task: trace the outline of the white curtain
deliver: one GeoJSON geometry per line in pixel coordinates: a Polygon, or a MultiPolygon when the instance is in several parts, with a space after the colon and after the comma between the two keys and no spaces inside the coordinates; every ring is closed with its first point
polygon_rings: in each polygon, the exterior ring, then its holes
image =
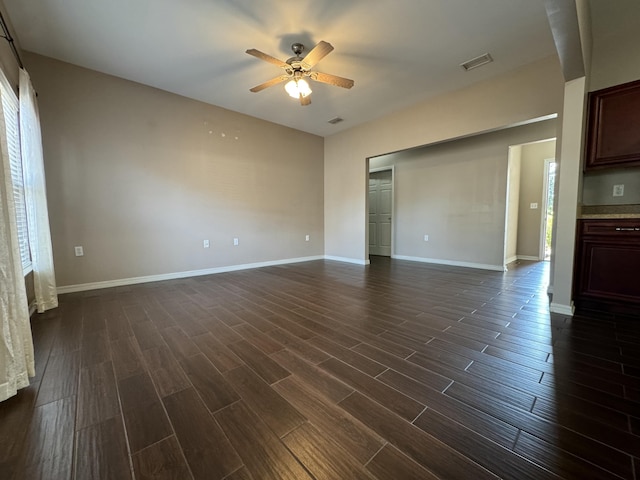
{"type": "Polygon", "coordinates": [[[57,292],[55,278],[46,194],[42,144],[40,124],[35,92],[28,73],[21,68],[19,89],[20,97],[20,132],[25,191],[29,240],[32,262],[37,312],[41,313],[45,311],[58,306],[57,292]]]}
{"type": "Polygon", "coordinates": [[[0,300],[0,402],[16,394],[18,390],[29,385],[29,377],[35,376],[34,355],[26,292],[19,247],[9,158],[2,106],[0,101],[0,300]]]}

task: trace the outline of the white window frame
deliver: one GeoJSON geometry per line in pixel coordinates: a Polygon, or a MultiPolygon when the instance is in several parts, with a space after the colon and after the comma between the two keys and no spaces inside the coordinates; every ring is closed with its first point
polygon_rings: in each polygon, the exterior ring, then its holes
{"type": "Polygon", "coordinates": [[[29,241],[26,203],[24,174],[20,144],[19,101],[14,91],[4,82],[0,82],[2,106],[7,139],[7,143],[12,182],[21,259],[24,276],[32,271],[32,265],[29,241]]]}

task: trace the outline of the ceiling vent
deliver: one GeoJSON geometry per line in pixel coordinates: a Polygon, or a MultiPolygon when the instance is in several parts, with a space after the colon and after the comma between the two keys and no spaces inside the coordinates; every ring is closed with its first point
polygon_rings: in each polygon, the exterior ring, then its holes
{"type": "Polygon", "coordinates": [[[465,62],[460,65],[465,71],[468,71],[492,62],[493,60],[490,54],[487,53],[480,56],[474,58],[465,62]]]}
{"type": "Polygon", "coordinates": [[[334,125],[343,121],[343,119],[339,117],[336,117],[328,121],[328,123],[334,125]]]}

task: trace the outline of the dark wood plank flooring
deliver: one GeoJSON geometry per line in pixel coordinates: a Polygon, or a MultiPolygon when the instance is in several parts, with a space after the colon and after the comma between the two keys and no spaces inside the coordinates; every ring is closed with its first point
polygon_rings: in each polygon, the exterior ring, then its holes
{"type": "Polygon", "coordinates": [[[374,257],[368,267],[321,261],[64,295],[59,309],[32,318],[38,372],[31,385],[0,405],[0,477],[4,480],[41,479],[214,479],[395,479],[640,479],[640,321],[609,316],[571,317],[549,314],[546,286],[549,264],[521,262],[505,273],[420,264],[374,257]]]}

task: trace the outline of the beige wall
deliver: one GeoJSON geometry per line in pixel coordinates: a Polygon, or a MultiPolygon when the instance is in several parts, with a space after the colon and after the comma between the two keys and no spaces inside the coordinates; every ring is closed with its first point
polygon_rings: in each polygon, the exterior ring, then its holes
{"type": "Polygon", "coordinates": [[[556,137],[556,120],[549,120],[531,124],[375,158],[370,160],[370,168],[395,165],[394,198],[395,256],[444,261],[502,269],[505,257],[505,223],[507,192],[507,173],[509,146],[556,137]],[[429,242],[424,241],[424,234],[429,234],[429,242]]]}
{"type": "Polygon", "coordinates": [[[323,255],[323,139],[318,137],[124,80],[29,53],[24,57],[39,96],[53,246],[58,286],[64,286],[323,255]],[[75,245],[84,246],[84,257],[74,257],[75,245]],[[203,239],[211,240],[211,248],[203,249],[203,239]],[[233,246],[233,237],[239,237],[239,246],[233,246]],[[304,242],[308,233],[312,241],[304,242]]]}
{"type": "Polygon", "coordinates": [[[518,225],[517,256],[522,257],[532,257],[539,258],[542,223],[544,215],[544,182],[545,160],[555,158],[556,141],[551,141],[522,145],[522,164],[520,180],[520,191],[518,225]],[[538,203],[538,209],[530,209],[531,203],[538,203]]]}
{"type": "Polygon", "coordinates": [[[609,169],[593,172],[585,173],[583,180],[583,196],[582,201],[584,205],[609,205],[632,204],[640,204],[640,169],[636,168],[628,168],[626,169],[609,169]],[[620,197],[613,197],[613,185],[624,184],[624,195],[620,197]]]}
{"type": "Polygon", "coordinates": [[[325,251],[327,255],[365,262],[367,253],[367,211],[366,198],[367,158],[393,152],[511,126],[535,118],[559,112],[562,107],[563,81],[557,57],[554,56],[462,90],[442,95],[410,108],[326,138],[325,143],[325,251]]]}
{"type": "Polygon", "coordinates": [[[640,10],[637,0],[592,0],[591,17],[593,21],[592,60],[590,81],[588,87],[590,92],[596,90],[640,79],[640,44],[638,40],[638,14],[640,10]]]}

